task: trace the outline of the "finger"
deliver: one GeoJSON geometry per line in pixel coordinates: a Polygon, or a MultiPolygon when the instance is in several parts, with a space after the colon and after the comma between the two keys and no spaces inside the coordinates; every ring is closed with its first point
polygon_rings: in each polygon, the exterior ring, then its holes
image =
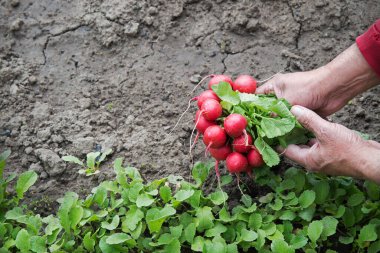
{"type": "Polygon", "coordinates": [[[306,168],[310,167],[309,166],[309,164],[307,164],[308,159],[306,158],[309,156],[310,152],[309,153],[310,147],[304,146],[299,146],[292,144],[291,143],[283,152],[283,153],[286,157],[295,162],[306,168]]]}
{"type": "Polygon", "coordinates": [[[380,143],[372,140],[369,140],[368,143],[371,143],[369,144],[376,148],[380,148],[380,143]]]}
{"type": "Polygon", "coordinates": [[[255,93],[258,94],[273,94],[274,92],[274,82],[271,80],[262,85],[257,88],[255,93]]]}
{"type": "Polygon", "coordinates": [[[326,133],[330,127],[330,123],[321,118],[319,115],[312,111],[304,107],[296,105],[298,106],[292,106],[291,111],[292,113],[300,123],[302,125],[307,129],[314,133],[317,138],[317,139],[321,139],[323,140],[326,134],[326,133]]]}
{"type": "Polygon", "coordinates": [[[313,138],[312,140],[311,138],[307,144],[309,147],[310,147],[316,144],[317,143],[317,139],[313,138]]]}

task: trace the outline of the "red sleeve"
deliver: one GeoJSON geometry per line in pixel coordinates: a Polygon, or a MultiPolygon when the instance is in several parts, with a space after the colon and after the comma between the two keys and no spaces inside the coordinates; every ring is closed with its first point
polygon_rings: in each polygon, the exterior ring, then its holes
{"type": "Polygon", "coordinates": [[[356,38],[356,42],[359,49],[364,57],[368,63],[377,74],[380,78],[380,19],[378,19],[365,33],[356,38]]]}

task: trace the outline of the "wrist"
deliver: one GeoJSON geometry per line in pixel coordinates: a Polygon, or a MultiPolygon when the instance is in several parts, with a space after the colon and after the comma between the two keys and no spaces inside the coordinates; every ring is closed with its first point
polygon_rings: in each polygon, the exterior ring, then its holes
{"type": "Polygon", "coordinates": [[[320,76],[319,84],[322,91],[322,96],[331,101],[337,100],[341,103],[345,104],[352,98],[379,83],[379,80],[375,73],[368,64],[355,44],[354,44],[325,66],[320,67],[318,70],[320,76]]]}

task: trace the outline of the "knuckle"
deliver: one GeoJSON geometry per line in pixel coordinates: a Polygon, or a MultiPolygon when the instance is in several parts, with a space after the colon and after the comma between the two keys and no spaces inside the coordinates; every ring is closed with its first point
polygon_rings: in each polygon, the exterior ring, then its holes
{"type": "Polygon", "coordinates": [[[321,167],[319,162],[318,161],[317,162],[315,158],[311,156],[307,156],[306,158],[305,156],[305,161],[304,161],[306,165],[306,169],[313,172],[319,172],[321,171],[321,167]]]}

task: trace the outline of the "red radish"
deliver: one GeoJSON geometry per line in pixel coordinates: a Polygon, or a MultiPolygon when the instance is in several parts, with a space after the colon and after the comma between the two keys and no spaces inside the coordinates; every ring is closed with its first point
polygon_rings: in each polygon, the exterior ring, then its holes
{"type": "Polygon", "coordinates": [[[231,78],[229,76],[225,75],[216,75],[212,77],[209,82],[208,85],[209,90],[212,90],[212,86],[215,85],[219,84],[221,82],[228,82],[231,86],[232,88],[233,86],[233,82],[231,78]]]}
{"type": "Polygon", "coordinates": [[[206,119],[210,121],[214,121],[222,115],[222,108],[218,101],[217,101],[213,99],[208,99],[204,101],[201,108],[202,114],[206,119]]]}
{"type": "Polygon", "coordinates": [[[247,157],[249,165],[255,168],[263,166],[264,162],[261,155],[257,150],[258,149],[254,148],[248,153],[247,157]]]}
{"type": "Polygon", "coordinates": [[[225,160],[232,151],[231,147],[227,144],[222,147],[218,148],[210,148],[209,150],[211,154],[215,159],[215,170],[217,177],[219,185],[220,183],[220,178],[219,165],[219,161],[225,160]]]}
{"type": "Polygon", "coordinates": [[[226,160],[226,164],[229,172],[232,173],[236,173],[245,172],[248,166],[248,162],[246,157],[243,155],[237,152],[231,152],[233,153],[229,154],[226,160]]]}
{"type": "Polygon", "coordinates": [[[229,116],[225,118],[224,122],[224,126],[225,130],[229,136],[233,137],[237,137],[243,134],[248,123],[245,117],[239,114],[230,114],[229,116]]]}
{"type": "Polygon", "coordinates": [[[208,121],[201,113],[202,112],[198,110],[196,113],[195,122],[196,125],[195,126],[199,133],[200,132],[201,134],[205,134],[204,133],[208,127],[215,125],[216,125],[216,123],[212,121],[208,121]]]}
{"type": "Polygon", "coordinates": [[[221,147],[226,143],[227,139],[226,133],[225,133],[224,129],[217,125],[213,126],[211,126],[207,128],[205,132],[204,131],[203,141],[207,147],[207,151],[210,148],[217,148],[221,147]]]}
{"type": "Polygon", "coordinates": [[[197,97],[197,103],[199,110],[202,106],[204,101],[205,102],[208,99],[212,99],[217,101],[220,102],[220,100],[218,96],[216,95],[214,91],[210,90],[207,90],[203,92],[197,97]]]}
{"type": "Polygon", "coordinates": [[[252,77],[248,75],[240,75],[235,81],[232,86],[233,90],[245,93],[249,93],[254,94],[256,90],[257,84],[256,80],[252,77]]]}
{"type": "Polygon", "coordinates": [[[212,157],[219,161],[226,160],[227,156],[231,153],[232,153],[232,149],[231,149],[230,145],[225,145],[219,148],[210,148],[209,151],[212,157]]]}
{"type": "Polygon", "coordinates": [[[232,145],[235,151],[236,151],[240,153],[246,153],[250,151],[253,140],[252,136],[250,134],[244,135],[244,134],[234,139],[232,145]]]}

